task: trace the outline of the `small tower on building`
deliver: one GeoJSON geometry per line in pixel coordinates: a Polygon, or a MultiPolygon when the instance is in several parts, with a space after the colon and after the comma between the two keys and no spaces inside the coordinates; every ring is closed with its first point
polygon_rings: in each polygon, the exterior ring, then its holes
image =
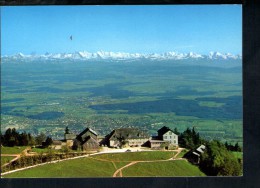
{"type": "Polygon", "coordinates": [[[68,127],[68,125],[65,129],[64,139],[67,145],[67,146],[71,147],[73,145],[73,141],[76,137],[76,135],[72,133],[70,133],[70,131],[68,127]]]}

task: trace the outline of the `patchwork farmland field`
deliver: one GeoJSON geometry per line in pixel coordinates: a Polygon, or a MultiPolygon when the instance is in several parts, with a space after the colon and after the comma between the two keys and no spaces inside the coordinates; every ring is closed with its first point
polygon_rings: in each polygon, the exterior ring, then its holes
{"type": "Polygon", "coordinates": [[[51,62],[39,63],[35,62],[27,63],[2,63],[1,68],[1,128],[3,132],[8,128],[15,128],[20,131],[26,131],[36,135],[43,132],[57,139],[63,137],[65,127],[69,126],[72,132],[78,133],[86,127],[93,127],[100,135],[105,135],[115,128],[124,127],[136,127],[146,130],[152,135],[163,125],[183,131],[188,127],[195,127],[199,134],[208,139],[216,139],[233,143],[237,142],[242,143],[242,66],[232,67],[212,66],[206,66],[197,62],[187,64],[183,62],[125,62],[69,62],[55,63],[51,62]]]}

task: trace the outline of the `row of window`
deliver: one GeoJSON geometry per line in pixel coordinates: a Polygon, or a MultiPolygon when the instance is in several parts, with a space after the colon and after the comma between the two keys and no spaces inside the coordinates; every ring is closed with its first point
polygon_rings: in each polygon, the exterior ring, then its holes
{"type": "MultiPolygon", "coordinates": [[[[164,136],[164,139],[167,139],[167,136],[164,136]]],[[[169,139],[172,139],[172,136],[169,136],[169,139]]],[[[176,136],[173,136],[173,139],[176,139],[176,136]]]]}

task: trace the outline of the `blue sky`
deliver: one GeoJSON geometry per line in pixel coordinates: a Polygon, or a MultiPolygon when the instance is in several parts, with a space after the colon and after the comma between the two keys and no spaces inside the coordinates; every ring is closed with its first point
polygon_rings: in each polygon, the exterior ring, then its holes
{"type": "Polygon", "coordinates": [[[11,55],[20,52],[26,54],[37,53],[35,54],[72,52],[79,51],[85,51],[94,52],[102,50],[106,51],[140,53],[159,53],[173,51],[186,53],[191,51],[203,54],[207,54],[211,51],[228,52],[235,54],[242,54],[242,9],[241,5],[175,5],[165,5],[159,6],[152,6],[47,6],[1,7],[1,55],[11,55]],[[69,39],[70,35],[73,35],[73,41],[69,39]]]}

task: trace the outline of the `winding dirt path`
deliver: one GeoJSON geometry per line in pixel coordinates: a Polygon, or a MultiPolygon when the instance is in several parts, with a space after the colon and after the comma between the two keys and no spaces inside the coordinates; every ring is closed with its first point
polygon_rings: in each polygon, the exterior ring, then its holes
{"type": "Polygon", "coordinates": [[[27,156],[28,154],[28,150],[32,149],[29,147],[25,148],[21,153],[17,154],[1,154],[1,156],[7,156],[16,157],[9,162],[2,165],[2,167],[4,167],[13,162],[14,161],[18,160],[22,155],[23,155],[27,156]]]}
{"type": "Polygon", "coordinates": [[[185,149],[183,148],[178,148],[177,152],[173,157],[172,159],[176,159],[176,157],[185,149]]]}
{"type": "MultiPolygon", "coordinates": [[[[39,164],[26,167],[10,171],[3,173],[0,174],[2,175],[9,174],[15,172],[27,169],[52,163],[56,163],[62,161],[71,160],[79,158],[83,158],[86,157],[101,161],[112,162],[116,170],[113,175],[112,177],[123,177],[122,172],[122,170],[138,163],[155,162],[161,162],[173,160],[187,160],[183,158],[176,158],[181,152],[184,148],[179,148],[174,156],[168,159],[162,160],[141,161],[127,161],[130,162],[130,163],[118,169],[117,168],[115,163],[113,163],[117,161],[113,161],[104,159],[100,159],[92,157],[90,156],[94,155],[98,155],[102,153],[98,153],[88,154],[80,156],[69,158],[58,160],[53,161],[39,164]]],[[[1,154],[1,156],[16,156],[16,158],[11,160],[10,162],[3,165],[2,167],[7,165],[13,161],[14,161],[20,158],[22,154],[23,154],[27,156],[36,155],[34,154],[28,154],[28,152],[27,151],[31,148],[27,148],[24,150],[19,154],[1,154]]],[[[107,152],[102,152],[105,153],[107,152]]]]}
{"type": "Polygon", "coordinates": [[[117,174],[120,173],[120,176],[118,177],[122,177],[122,171],[123,169],[135,164],[139,162],[142,162],[140,161],[133,161],[135,162],[130,162],[130,163],[122,167],[117,170],[116,171],[113,175],[113,177],[117,177],[117,174]]]}
{"type": "Polygon", "coordinates": [[[171,158],[164,160],[159,160],[143,161],[133,161],[126,165],[116,170],[114,174],[113,173],[113,177],[124,177],[122,175],[122,170],[129,167],[130,166],[131,166],[138,163],[143,163],[158,162],[162,162],[174,160],[187,160],[183,158],[176,158],[184,149],[185,148],[180,148],[176,151],[178,152],[171,158]],[[118,175],[119,172],[119,176],[118,175]]]}

